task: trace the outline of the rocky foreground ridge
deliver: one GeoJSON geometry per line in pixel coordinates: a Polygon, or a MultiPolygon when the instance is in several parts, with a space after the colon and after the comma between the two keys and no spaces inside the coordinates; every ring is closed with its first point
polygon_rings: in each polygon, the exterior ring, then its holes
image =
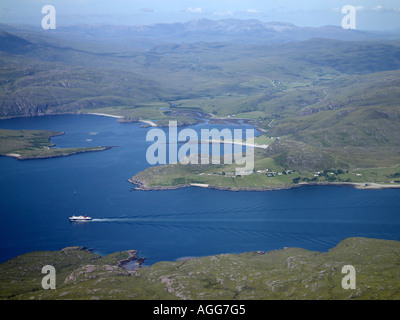
{"type": "Polygon", "coordinates": [[[400,299],[400,242],[396,241],[361,238],[347,238],[327,252],[315,252],[297,248],[288,248],[267,252],[250,252],[238,254],[225,254],[172,262],[160,262],[148,267],[139,267],[144,259],[138,258],[136,250],[119,252],[102,257],[80,247],[71,247],[58,251],[38,251],[22,255],[0,265],[0,299],[108,299],[221,299],[225,300],[240,299],[339,299],[400,299]],[[56,271],[56,289],[42,289],[42,279],[47,275],[40,273],[44,265],[53,265],[56,271]],[[352,265],[355,270],[355,289],[344,289],[342,283],[348,274],[341,272],[344,265],[352,265]],[[138,268],[131,270],[125,266],[135,262],[138,268]]]}

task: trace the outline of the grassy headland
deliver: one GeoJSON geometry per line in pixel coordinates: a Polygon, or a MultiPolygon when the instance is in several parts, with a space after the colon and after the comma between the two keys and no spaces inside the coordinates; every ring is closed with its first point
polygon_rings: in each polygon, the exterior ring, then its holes
{"type": "Polygon", "coordinates": [[[144,190],[163,190],[194,186],[198,186],[224,190],[239,191],[259,191],[292,188],[307,185],[324,185],[353,186],[359,188],[400,188],[400,178],[399,167],[344,170],[324,170],[313,172],[307,172],[290,169],[286,169],[278,164],[273,158],[262,158],[255,161],[256,168],[253,173],[248,175],[235,175],[236,166],[228,165],[211,165],[177,164],[154,166],[147,169],[137,174],[128,180],[137,185],[137,189],[144,190]]]}
{"type": "Polygon", "coordinates": [[[101,151],[111,148],[109,147],[91,147],[69,148],[51,148],[55,145],[50,142],[51,137],[64,134],[64,132],[40,130],[12,130],[0,129],[0,155],[11,157],[21,160],[32,159],[50,158],[52,157],[67,156],[79,153],[86,152],[101,151]]]}

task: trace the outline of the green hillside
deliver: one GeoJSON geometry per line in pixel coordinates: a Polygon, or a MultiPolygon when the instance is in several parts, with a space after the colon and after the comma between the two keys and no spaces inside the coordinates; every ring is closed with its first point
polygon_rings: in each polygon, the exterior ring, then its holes
{"type": "Polygon", "coordinates": [[[348,238],[327,252],[317,252],[296,248],[288,248],[267,252],[251,252],[236,254],[226,254],[169,262],[161,262],[131,271],[125,270],[121,261],[129,259],[138,260],[137,251],[121,252],[102,257],[78,247],[67,248],[60,251],[40,251],[24,254],[0,265],[0,298],[29,300],[36,299],[77,299],[87,300],[100,299],[104,300],[123,299],[157,300],[162,299],[174,300],[191,299],[243,300],[247,299],[300,300],[345,300],[349,299],[372,300],[399,299],[399,270],[400,243],[395,241],[361,238],[348,238]],[[41,272],[44,265],[53,265],[56,271],[56,289],[43,290],[41,283],[44,276],[41,272]],[[347,273],[342,273],[342,267],[350,265],[355,268],[355,289],[343,289],[342,282],[347,273]]]}
{"type": "MultiPolygon", "coordinates": [[[[145,50],[128,47],[124,49],[119,45],[112,51],[104,51],[111,44],[105,40],[87,44],[80,33],[68,46],[61,46],[62,39],[55,36],[39,41],[39,36],[32,33],[23,37],[3,32],[0,36],[4,41],[0,54],[0,117],[19,116],[31,116],[43,114],[99,112],[122,116],[124,121],[150,120],[161,126],[167,125],[169,121],[176,120],[180,125],[197,123],[198,111],[213,121],[243,119],[251,122],[275,140],[261,158],[272,159],[283,169],[294,169],[308,174],[325,170],[350,170],[378,168],[397,168],[400,161],[399,145],[400,61],[400,42],[383,40],[365,41],[343,41],[321,38],[282,44],[258,45],[230,41],[222,42],[158,43],[145,50]]],[[[383,178],[384,183],[393,180],[383,178]]]]}

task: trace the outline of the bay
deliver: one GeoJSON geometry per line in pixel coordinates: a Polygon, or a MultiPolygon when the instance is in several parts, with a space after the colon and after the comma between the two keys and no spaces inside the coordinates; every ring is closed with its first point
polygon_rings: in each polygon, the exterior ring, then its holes
{"type": "MultiPolygon", "coordinates": [[[[266,251],[290,247],[298,247],[319,251],[327,251],[343,239],[350,237],[365,237],[395,240],[400,240],[400,217],[399,190],[392,189],[376,190],[360,190],[346,187],[314,186],[275,191],[255,192],[232,192],[192,187],[183,189],[163,191],[133,191],[134,186],[126,180],[149,166],[146,160],[146,150],[151,143],[146,141],[146,132],[152,128],[143,128],[136,124],[119,123],[113,118],[90,115],[57,115],[37,117],[0,120],[0,129],[41,129],[63,131],[66,135],[54,137],[51,141],[59,147],[116,146],[109,150],[48,159],[20,161],[0,156],[0,263],[24,253],[39,250],[58,250],[67,246],[85,246],[102,255],[129,249],[139,250],[139,256],[146,258],[146,265],[161,261],[225,253],[236,253],[259,250],[266,251]],[[87,214],[95,219],[90,223],[70,223],[68,217],[73,214],[87,214]]],[[[212,125],[217,128],[247,128],[244,124],[239,125],[212,125]]],[[[211,125],[200,124],[190,127],[198,130],[211,125]]]]}

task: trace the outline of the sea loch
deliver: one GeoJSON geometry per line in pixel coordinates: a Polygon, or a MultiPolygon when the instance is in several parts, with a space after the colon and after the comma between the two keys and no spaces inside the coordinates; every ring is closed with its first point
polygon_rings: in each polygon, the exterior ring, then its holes
{"type": "MultiPolygon", "coordinates": [[[[135,191],[127,179],[149,166],[146,160],[146,151],[151,143],[145,140],[148,129],[135,124],[118,123],[116,119],[92,115],[59,115],[1,120],[0,128],[11,129],[41,129],[62,131],[67,134],[52,138],[57,147],[79,147],[105,145],[116,146],[109,150],[58,158],[23,161],[0,156],[0,263],[21,254],[37,250],[57,250],[69,246],[85,246],[102,255],[122,250],[137,249],[148,265],[163,260],[174,260],[187,257],[261,250],[266,251],[288,247],[300,247],[311,250],[326,251],[345,238],[357,236],[395,240],[400,240],[400,206],[398,189],[370,190],[361,190],[345,187],[316,186],[264,192],[233,192],[194,187],[167,191],[135,191]],[[70,223],[68,219],[73,214],[85,214],[94,218],[90,223],[70,223]]],[[[212,126],[201,124],[190,127],[198,131],[212,126]]],[[[252,128],[244,125],[232,125],[232,129],[252,128]]],[[[214,126],[222,130],[225,126],[214,126]]]]}

